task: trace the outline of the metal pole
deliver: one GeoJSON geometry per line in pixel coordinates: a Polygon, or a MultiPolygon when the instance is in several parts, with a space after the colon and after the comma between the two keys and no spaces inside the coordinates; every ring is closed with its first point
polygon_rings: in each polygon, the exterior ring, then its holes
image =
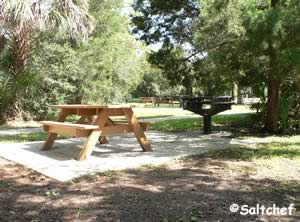
{"type": "Polygon", "coordinates": [[[210,134],[211,132],[211,116],[209,115],[205,115],[204,118],[204,127],[203,125],[204,134],[210,134]]]}

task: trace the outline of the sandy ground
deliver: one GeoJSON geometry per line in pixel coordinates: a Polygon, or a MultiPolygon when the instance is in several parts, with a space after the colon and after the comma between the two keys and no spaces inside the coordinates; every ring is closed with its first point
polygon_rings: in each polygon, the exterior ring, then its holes
{"type": "MultiPolygon", "coordinates": [[[[234,172],[227,168],[237,161],[214,160],[198,156],[163,166],[156,167],[150,166],[118,172],[110,172],[103,174],[96,174],[66,183],[60,183],[13,163],[0,158],[0,221],[98,221],[146,222],[171,221],[185,222],[220,221],[230,222],[241,221],[300,221],[300,216],[298,210],[290,216],[281,216],[251,215],[243,216],[238,213],[231,213],[229,209],[231,204],[247,205],[254,208],[258,203],[270,208],[274,204],[279,207],[287,207],[292,203],[299,209],[300,203],[299,181],[283,181],[273,178],[257,177],[255,173],[236,170],[234,172]]],[[[262,168],[257,166],[257,170],[262,168]]]]}

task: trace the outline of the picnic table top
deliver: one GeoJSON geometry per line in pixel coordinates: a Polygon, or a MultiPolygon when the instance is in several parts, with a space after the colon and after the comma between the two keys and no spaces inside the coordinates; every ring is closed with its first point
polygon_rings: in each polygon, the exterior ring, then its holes
{"type": "Polygon", "coordinates": [[[110,108],[130,108],[130,106],[122,105],[113,105],[109,106],[105,105],[85,105],[79,104],[75,104],[73,105],[52,105],[50,106],[54,108],[67,109],[93,109],[110,108]]]}
{"type": "Polygon", "coordinates": [[[52,107],[61,109],[58,119],[58,121],[52,121],[42,122],[44,130],[48,132],[48,137],[41,150],[50,150],[58,134],[60,134],[78,137],[87,137],[78,158],[80,160],[84,160],[91,155],[98,140],[102,144],[108,143],[106,136],[118,135],[128,133],[134,133],[137,140],[140,144],[143,151],[152,151],[150,143],[144,133],[143,124],[140,124],[133,111],[130,106],[119,105],[117,106],[89,105],[76,104],[72,105],[53,105],[52,107]],[[127,123],[121,123],[113,122],[109,117],[112,116],[127,116],[127,123]],[[78,115],[82,117],[76,123],[69,123],[65,122],[68,115],[78,115]],[[97,115],[96,119],[93,118],[97,115]]]}

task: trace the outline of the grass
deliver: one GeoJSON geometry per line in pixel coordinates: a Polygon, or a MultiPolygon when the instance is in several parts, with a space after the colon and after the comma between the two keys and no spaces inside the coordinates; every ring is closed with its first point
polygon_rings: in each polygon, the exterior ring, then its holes
{"type": "Polygon", "coordinates": [[[13,129],[14,127],[7,125],[0,125],[0,130],[13,129]]]}
{"type": "MultiPolygon", "coordinates": [[[[262,187],[258,187],[254,189],[258,192],[264,192],[262,193],[269,192],[274,192],[281,193],[289,191],[296,192],[298,192],[300,189],[300,184],[296,181],[286,181],[279,183],[275,184],[275,186],[262,187]]],[[[300,205],[300,200],[296,199],[298,200],[295,200],[295,204],[300,205]]]]}
{"type": "MultiPolygon", "coordinates": [[[[41,132],[36,132],[34,133],[23,133],[15,135],[0,135],[0,143],[12,143],[23,142],[38,141],[42,141],[46,140],[47,136],[47,133],[41,132]]],[[[68,137],[61,136],[58,136],[58,139],[63,139],[68,137]]]]}
{"type": "MultiPolygon", "coordinates": [[[[300,142],[292,142],[290,143],[279,143],[259,144],[255,147],[249,146],[234,147],[230,146],[227,148],[220,150],[212,150],[207,153],[183,158],[180,162],[186,163],[188,167],[198,166],[204,164],[204,166],[218,165],[222,169],[226,170],[233,176],[248,178],[264,181],[280,181],[280,183],[286,183],[287,185],[279,188],[277,183],[273,183],[275,189],[282,191],[287,190],[292,187],[299,190],[300,186],[299,184],[300,174],[299,168],[300,156],[300,142]],[[290,187],[289,185],[295,182],[295,184],[290,187]]],[[[266,190],[270,189],[269,185],[266,190]]]]}
{"type": "MultiPolygon", "coordinates": [[[[169,132],[176,132],[189,131],[198,130],[202,127],[203,123],[203,119],[201,118],[191,118],[193,119],[188,119],[170,120],[158,122],[154,124],[152,124],[150,129],[153,130],[169,132]]],[[[222,115],[214,116],[212,119],[214,125],[219,125],[219,124],[227,126],[237,126],[235,125],[244,126],[251,126],[251,123],[254,115],[252,114],[235,114],[233,115],[222,115]]]]}
{"type": "Polygon", "coordinates": [[[214,159],[232,160],[241,161],[252,161],[262,159],[266,159],[283,158],[295,160],[296,159],[300,159],[300,143],[272,143],[268,144],[260,145],[256,148],[245,147],[229,148],[221,150],[214,150],[207,153],[202,156],[214,159]]]}

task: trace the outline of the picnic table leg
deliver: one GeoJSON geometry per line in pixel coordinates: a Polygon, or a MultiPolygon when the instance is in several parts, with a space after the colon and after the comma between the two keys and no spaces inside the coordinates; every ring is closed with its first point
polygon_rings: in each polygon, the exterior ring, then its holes
{"type": "MultiPolygon", "coordinates": [[[[48,133],[48,137],[46,141],[44,143],[41,150],[50,150],[58,135],[59,134],[53,133],[48,133]]],[[[68,116],[63,109],[62,109],[59,115],[58,122],[64,122],[67,116],[68,116]]]]}
{"type": "Polygon", "coordinates": [[[83,124],[87,123],[88,120],[88,123],[90,123],[90,119],[89,116],[81,116],[80,119],[75,123],[79,124],[83,124]]]}
{"type": "MultiPolygon", "coordinates": [[[[90,124],[94,124],[95,120],[94,116],[81,116],[81,118],[76,122],[79,124],[89,123],[90,124]]],[[[101,144],[108,144],[108,141],[106,137],[104,136],[100,136],[98,140],[100,143],[101,144]]]]}
{"type": "Polygon", "coordinates": [[[108,144],[109,143],[107,138],[105,137],[107,136],[100,136],[98,140],[100,143],[101,144],[108,144]]]}
{"type": "MultiPolygon", "coordinates": [[[[98,142],[99,140],[100,144],[109,144],[109,142],[106,136],[100,136],[98,142]]],[[[114,125],[113,121],[108,117],[107,120],[107,125],[114,125]]]]}
{"type": "Polygon", "coordinates": [[[85,160],[90,156],[100,136],[102,132],[103,131],[97,130],[96,130],[92,132],[85,142],[81,151],[78,158],[80,161],[85,160]]]}
{"type": "Polygon", "coordinates": [[[130,108],[123,109],[123,110],[128,120],[130,127],[131,125],[132,130],[134,133],[144,152],[145,151],[152,151],[152,149],[150,143],[145,135],[143,130],[140,125],[131,108],[130,108]]]}
{"type": "Polygon", "coordinates": [[[85,142],[81,151],[78,158],[80,161],[85,160],[90,156],[95,146],[101,135],[102,131],[101,129],[104,128],[105,125],[107,120],[107,116],[105,111],[103,111],[99,113],[97,119],[95,120],[95,124],[99,126],[99,129],[92,131],[92,132],[89,136],[85,142]]]}

